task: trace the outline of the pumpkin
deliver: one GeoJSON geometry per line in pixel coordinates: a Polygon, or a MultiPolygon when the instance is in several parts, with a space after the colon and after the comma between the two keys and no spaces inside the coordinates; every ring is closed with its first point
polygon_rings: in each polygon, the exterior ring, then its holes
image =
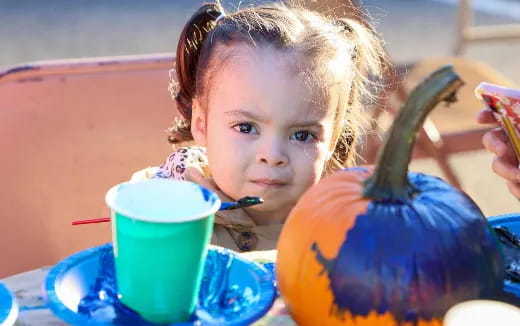
{"type": "Polygon", "coordinates": [[[294,320],[301,325],[440,325],[443,316],[449,308],[459,302],[472,299],[496,298],[502,292],[504,272],[503,261],[498,241],[479,208],[467,195],[438,178],[429,175],[407,172],[417,131],[430,111],[441,101],[453,100],[456,91],[463,83],[450,66],[445,66],[434,72],[415,88],[396,118],[379,153],[375,167],[357,167],[340,170],[325,178],[305,192],[291,212],[281,232],[277,248],[277,278],[280,292],[294,320]]]}

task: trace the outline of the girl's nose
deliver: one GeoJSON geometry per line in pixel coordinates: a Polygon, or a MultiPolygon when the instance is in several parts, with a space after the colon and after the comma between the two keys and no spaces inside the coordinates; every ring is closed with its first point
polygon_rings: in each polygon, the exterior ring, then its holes
{"type": "Polygon", "coordinates": [[[288,164],[289,160],[287,153],[280,141],[272,141],[268,142],[264,142],[258,149],[256,159],[257,163],[266,164],[269,166],[284,166],[288,164]]]}

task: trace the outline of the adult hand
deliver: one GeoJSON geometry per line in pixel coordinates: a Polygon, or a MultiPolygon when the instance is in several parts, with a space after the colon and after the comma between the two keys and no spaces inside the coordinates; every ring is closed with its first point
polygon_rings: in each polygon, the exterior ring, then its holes
{"type": "MultiPolygon", "coordinates": [[[[495,154],[492,165],[492,170],[498,175],[505,179],[509,190],[512,194],[518,198],[520,198],[520,174],[519,163],[508,137],[502,127],[498,127],[489,131],[484,135],[482,140],[485,148],[492,153],[495,154]]],[[[498,124],[497,120],[495,119],[491,110],[485,108],[480,111],[477,116],[477,121],[483,124],[498,124]]]]}

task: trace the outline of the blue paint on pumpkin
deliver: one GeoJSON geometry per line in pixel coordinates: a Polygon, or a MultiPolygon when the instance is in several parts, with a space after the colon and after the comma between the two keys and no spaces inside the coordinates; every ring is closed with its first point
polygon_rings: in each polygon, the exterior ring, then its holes
{"type": "Polygon", "coordinates": [[[460,301],[479,298],[495,298],[503,291],[504,265],[498,242],[481,211],[470,198],[438,178],[418,173],[408,173],[409,182],[418,192],[406,202],[372,201],[369,205],[366,213],[358,216],[354,226],[346,232],[344,241],[335,257],[331,259],[324,257],[316,242],[311,246],[330,281],[330,287],[334,297],[335,310],[341,316],[347,310],[353,315],[366,316],[372,309],[381,314],[389,312],[399,321],[413,322],[442,317],[449,307],[460,301]]]}

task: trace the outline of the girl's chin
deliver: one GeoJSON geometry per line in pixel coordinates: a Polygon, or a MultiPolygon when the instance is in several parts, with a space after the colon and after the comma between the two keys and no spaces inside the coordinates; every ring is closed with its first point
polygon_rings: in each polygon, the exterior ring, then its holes
{"type": "Polygon", "coordinates": [[[253,212],[261,212],[265,213],[269,212],[271,213],[278,214],[284,211],[290,212],[290,211],[295,205],[295,203],[276,203],[271,200],[268,199],[270,198],[263,198],[264,202],[261,204],[249,207],[247,209],[253,212]]]}

